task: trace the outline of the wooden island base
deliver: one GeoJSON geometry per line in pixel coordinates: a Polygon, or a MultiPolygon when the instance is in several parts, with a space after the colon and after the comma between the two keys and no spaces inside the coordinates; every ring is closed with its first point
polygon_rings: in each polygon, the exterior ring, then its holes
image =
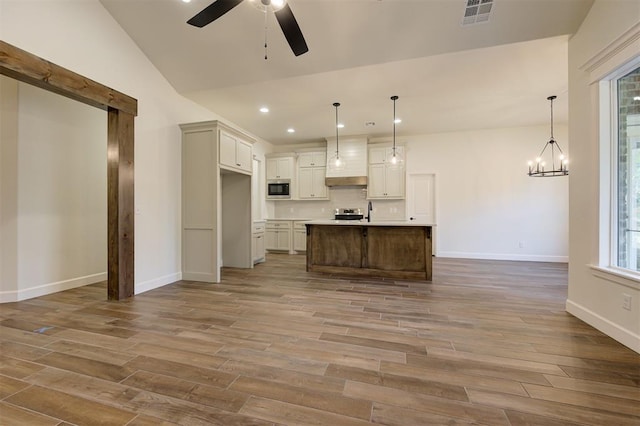
{"type": "Polygon", "coordinates": [[[356,224],[306,224],[307,230],[307,271],[331,273],[343,273],[364,276],[372,276],[405,279],[432,280],[432,226],[412,226],[371,224],[359,222],[356,224]]]}

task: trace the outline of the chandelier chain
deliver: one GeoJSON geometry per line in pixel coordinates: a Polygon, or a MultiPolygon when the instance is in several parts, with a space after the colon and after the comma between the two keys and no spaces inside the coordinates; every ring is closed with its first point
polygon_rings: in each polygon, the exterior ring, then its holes
{"type": "Polygon", "coordinates": [[[554,140],[553,127],[553,99],[556,97],[554,96],[552,97],[550,97],[550,126],[551,140],[554,140]]]}

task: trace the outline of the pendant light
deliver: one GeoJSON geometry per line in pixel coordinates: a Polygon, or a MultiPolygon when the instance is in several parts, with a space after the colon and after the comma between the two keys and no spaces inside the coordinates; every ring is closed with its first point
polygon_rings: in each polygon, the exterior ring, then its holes
{"type": "Polygon", "coordinates": [[[333,105],[335,109],[335,117],[336,139],[336,148],[335,155],[332,156],[328,164],[330,169],[335,170],[343,170],[345,167],[345,163],[344,159],[340,156],[339,149],[339,131],[338,108],[341,103],[335,102],[333,105]]]}
{"type": "Polygon", "coordinates": [[[391,150],[386,160],[387,163],[394,167],[401,167],[403,164],[403,157],[400,151],[396,145],[396,125],[398,121],[396,115],[396,102],[399,97],[394,95],[390,98],[393,102],[393,145],[391,150]]]}
{"type": "Polygon", "coordinates": [[[568,160],[557,142],[555,141],[553,133],[553,101],[557,96],[550,96],[547,98],[550,102],[551,118],[551,134],[550,139],[545,145],[538,157],[533,161],[528,161],[528,175],[532,177],[547,177],[564,176],[568,175],[568,160]],[[550,160],[551,168],[547,167],[547,160],[550,160]]]}

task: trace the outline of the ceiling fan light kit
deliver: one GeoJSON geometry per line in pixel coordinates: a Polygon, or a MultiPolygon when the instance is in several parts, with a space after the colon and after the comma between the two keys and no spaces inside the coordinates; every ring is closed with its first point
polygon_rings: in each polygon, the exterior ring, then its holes
{"type": "Polygon", "coordinates": [[[285,5],[286,1],[284,0],[248,0],[252,5],[263,12],[274,11],[281,9],[285,5]]]}
{"type": "MultiPolygon", "coordinates": [[[[295,17],[288,3],[284,0],[247,0],[266,13],[272,9],[276,18],[289,45],[295,56],[299,56],[305,53],[309,50],[303,35],[295,17]]],[[[189,24],[201,28],[220,18],[232,9],[240,4],[244,0],[216,0],[186,22],[189,24]]]]}
{"type": "Polygon", "coordinates": [[[553,101],[557,97],[552,95],[547,98],[550,102],[551,120],[551,134],[550,139],[544,146],[541,152],[535,160],[536,161],[528,161],[528,175],[532,177],[547,177],[564,176],[568,175],[568,159],[565,155],[557,142],[554,138],[553,131],[553,101]],[[547,160],[550,160],[551,168],[547,168],[547,160]],[[558,155],[556,156],[556,150],[558,155]],[[545,152],[547,155],[545,158],[545,152]]]}

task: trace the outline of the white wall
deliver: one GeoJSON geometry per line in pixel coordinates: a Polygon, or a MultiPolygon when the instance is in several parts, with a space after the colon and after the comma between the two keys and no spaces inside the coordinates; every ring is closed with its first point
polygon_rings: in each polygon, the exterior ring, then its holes
{"type": "Polygon", "coordinates": [[[5,293],[17,294],[17,267],[18,263],[17,254],[17,245],[18,231],[17,216],[18,130],[18,84],[14,81],[0,75],[0,284],[0,301],[5,293]]]}
{"type": "MultiPolygon", "coordinates": [[[[97,0],[70,1],[65,0],[47,1],[0,0],[0,38],[9,43],[138,99],[138,115],[135,120],[135,204],[136,208],[135,229],[135,285],[137,293],[175,281],[181,277],[181,254],[180,227],[181,217],[180,188],[181,174],[180,123],[203,121],[222,118],[180,96],[175,91],[97,0]]],[[[258,142],[255,150],[260,156],[271,149],[268,143],[258,142]]],[[[2,282],[0,291],[13,284],[2,282]]],[[[42,264],[31,264],[31,268],[38,269],[42,264]]],[[[53,282],[54,277],[42,278],[53,282]]]]}
{"type": "Polygon", "coordinates": [[[607,243],[606,238],[599,239],[600,207],[598,101],[597,86],[591,82],[593,66],[621,65],[633,56],[640,55],[639,40],[626,46],[618,46],[616,40],[631,29],[631,33],[640,34],[640,2],[623,0],[609,1],[597,0],[579,30],[569,42],[569,116],[573,166],[570,178],[570,252],[569,285],[567,307],[568,311],[640,353],[640,283],[636,281],[615,280],[610,277],[596,276],[590,265],[598,265],[600,261],[599,248],[607,243]],[[633,302],[631,311],[622,309],[623,294],[631,295],[633,302]],[[608,47],[612,48],[612,55],[599,56],[608,47]],[[591,62],[597,56],[600,60],[591,62]]]}
{"type": "Polygon", "coordinates": [[[106,134],[106,112],[20,82],[18,86],[18,134],[17,189],[17,299],[91,283],[106,280],[106,134]]]}
{"type": "MultiPolygon", "coordinates": [[[[549,138],[549,124],[541,126],[480,130],[404,137],[397,142],[405,145],[405,158],[407,181],[411,174],[436,174],[436,254],[441,257],[564,262],[568,262],[568,181],[567,177],[545,178],[532,178],[527,175],[527,161],[535,159],[549,138]]],[[[330,188],[330,201],[270,201],[270,218],[314,219],[318,218],[327,219],[333,217],[335,207],[358,207],[366,209],[367,200],[362,189],[352,187],[330,188]]],[[[373,217],[378,220],[407,219],[407,200],[373,200],[373,217]]],[[[570,155],[566,123],[554,123],[554,135],[564,152],[570,155]]],[[[279,152],[295,151],[296,146],[278,147],[279,152]]],[[[548,101],[541,99],[541,108],[548,108],[548,101]]],[[[407,199],[413,195],[407,192],[407,199]]]]}
{"type": "MultiPolygon", "coordinates": [[[[568,254],[568,182],[566,177],[544,178],[532,178],[527,175],[527,161],[535,158],[549,138],[549,126],[479,130],[406,137],[406,173],[434,173],[436,177],[436,240],[438,257],[448,257],[566,262],[568,254]]],[[[554,134],[563,151],[569,153],[566,125],[555,123],[554,134]]],[[[542,101],[541,107],[548,107],[542,101]]]]}

